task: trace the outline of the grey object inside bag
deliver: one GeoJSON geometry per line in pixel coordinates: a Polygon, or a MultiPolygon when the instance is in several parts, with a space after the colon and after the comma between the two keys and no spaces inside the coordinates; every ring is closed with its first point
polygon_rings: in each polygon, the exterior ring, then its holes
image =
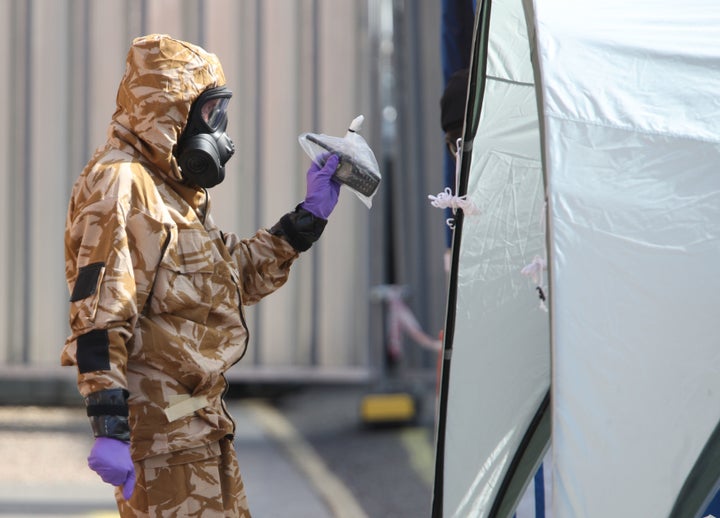
{"type": "Polygon", "coordinates": [[[380,176],[358,161],[355,160],[350,156],[333,148],[327,144],[317,135],[307,134],[307,140],[316,144],[329,152],[338,156],[340,160],[338,167],[334,175],[336,180],[363,195],[369,197],[373,195],[377,189],[380,183],[380,176]]]}
{"type": "Polygon", "coordinates": [[[299,143],[314,162],[319,165],[323,165],[327,156],[331,154],[337,155],[340,160],[334,176],[337,181],[352,190],[369,209],[372,205],[372,199],[378,190],[381,180],[378,164],[374,154],[365,140],[358,132],[364,119],[361,114],[352,121],[344,137],[336,137],[323,134],[305,133],[299,136],[299,143]]]}

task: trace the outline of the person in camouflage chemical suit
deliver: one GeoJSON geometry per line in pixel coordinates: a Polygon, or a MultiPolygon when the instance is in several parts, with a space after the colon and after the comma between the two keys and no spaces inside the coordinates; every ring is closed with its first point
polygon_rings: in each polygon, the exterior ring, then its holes
{"type": "Polygon", "coordinates": [[[224,165],[235,149],[226,133],[226,107],[231,95],[218,58],[200,47],[159,34],[134,39],[129,52],[105,146],[98,149],[74,185],[68,209],[65,237],[66,274],[70,295],[69,319],[71,331],[62,353],[61,364],[78,366],[78,391],[84,397],[95,440],[87,462],[106,482],[113,484],[121,516],[250,516],[232,440],[235,425],[222,400],[227,384],[223,373],[242,358],[249,338],[242,305],[252,305],[284,284],[294,260],[319,238],[338,199],[339,185],[332,177],[338,157],[326,157],[325,166],[313,165],[308,169],[306,199],[269,230],[261,229],[245,240],[219,230],[213,222],[207,190],[225,177],[224,165]]]}

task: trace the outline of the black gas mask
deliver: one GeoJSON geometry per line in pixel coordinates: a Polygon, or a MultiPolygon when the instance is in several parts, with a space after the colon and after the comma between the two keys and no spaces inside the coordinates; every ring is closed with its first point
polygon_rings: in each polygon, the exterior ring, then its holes
{"type": "Polygon", "coordinates": [[[187,125],[179,138],[175,153],[182,176],[186,181],[204,188],[210,188],[222,182],[225,176],[225,165],[235,151],[234,144],[225,132],[227,125],[227,106],[232,95],[231,91],[224,86],[209,89],[205,91],[194,101],[189,114],[187,125]]]}

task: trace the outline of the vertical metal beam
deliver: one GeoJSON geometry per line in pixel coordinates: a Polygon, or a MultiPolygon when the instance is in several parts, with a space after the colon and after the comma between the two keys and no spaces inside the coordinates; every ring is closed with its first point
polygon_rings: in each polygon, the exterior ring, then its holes
{"type": "MultiPolygon", "coordinates": [[[[7,305],[6,348],[6,360],[8,364],[15,363],[17,342],[22,341],[22,329],[18,321],[21,317],[24,295],[20,281],[19,268],[23,264],[21,252],[14,244],[18,241],[19,227],[21,223],[17,221],[17,215],[20,214],[19,189],[20,178],[18,174],[10,174],[8,188],[10,194],[8,198],[9,213],[16,217],[8,221],[8,275],[5,280],[8,287],[7,299],[16,302],[7,305]]],[[[20,93],[17,85],[21,64],[21,56],[25,55],[18,42],[22,34],[20,19],[20,4],[12,1],[10,7],[11,17],[10,30],[12,47],[9,53],[9,70],[12,72],[4,76],[8,79],[8,109],[10,116],[10,123],[14,128],[22,129],[24,121],[21,117],[18,101],[20,93]]],[[[15,153],[9,153],[8,164],[11,171],[20,171],[22,166],[22,157],[15,153]]],[[[10,131],[9,136],[9,149],[20,149],[21,143],[20,131],[10,131]]]]}
{"type": "Polygon", "coordinates": [[[32,241],[29,237],[32,230],[32,137],[32,119],[33,107],[31,90],[33,83],[32,22],[33,8],[34,4],[33,0],[27,0],[25,4],[25,35],[26,62],[23,76],[26,87],[23,107],[24,126],[22,147],[23,151],[23,175],[22,192],[23,206],[21,226],[23,230],[21,235],[26,237],[20,240],[23,244],[22,263],[23,293],[19,294],[22,298],[22,346],[21,360],[23,364],[30,364],[30,316],[31,312],[30,297],[32,290],[32,278],[30,265],[32,254],[32,241]]]}
{"type": "Polygon", "coordinates": [[[198,43],[203,49],[206,45],[206,5],[205,0],[198,0],[197,11],[197,19],[198,43]]]}
{"type": "MultiPolygon", "coordinates": [[[[92,17],[92,0],[85,0],[83,12],[83,33],[82,58],[82,77],[83,79],[81,87],[84,91],[83,99],[90,99],[92,86],[90,66],[90,60],[91,32],[90,21],[92,17]]],[[[91,153],[90,140],[90,108],[88,102],[81,103],[82,117],[81,153],[82,160],[89,158],[91,153]]],[[[74,73],[71,77],[75,77],[74,73]]]]}
{"type": "Polygon", "coordinates": [[[140,29],[140,34],[144,35],[147,31],[148,21],[147,22],[148,14],[148,0],[141,0],[141,6],[140,29]]]}
{"type": "MultiPolygon", "coordinates": [[[[321,28],[318,0],[312,0],[311,7],[312,24],[310,29],[312,37],[311,62],[312,77],[310,83],[311,103],[312,107],[311,116],[311,126],[317,132],[320,124],[319,89],[320,59],[319,51],[320,47],[319,35],[321,28]]],[[[320,255],[317,250],[312,255],[311,284],[311,308],[320,308],[320,292],[319,278],[321,270],[320,255]]],[[[310,333],[310,364],[314,366],[318,364],[319,312],[314,310],[311,313],[312,317],[310,333]]],[[[319,243],[314,246],[319,246],[319,243]]]]}
{"type": "MultiPolygon", "coordinates": [[[[255,35],[255,95],[257,108],[254,112],[255,139],[254,156],[255,171],[259,171],[262,162],[263,118],[263,75],[264,71],[263,62],[263,39],[264,35],[263,26],[263,0],[256,0],[255,5],[256,20],[255,25],[256,30],[255,35]]],[[[254,364],[259,366],[262,362],[262,309],[261,305],[256,305],[254,309],[254,331],[255,337],[253,341],[257,351],[254,357],[254,364]]],[[[261,179],[257,178],[255,182],[254,205],[254,228],[260,228],[262,220],[263,208],[263,192],[261,179]]]]}
{"type": "MultiPolygon", "coordinates": [[[[425,103],[424,95],[425,85],[422,75],[423,57],[421,35],[423,29],[421,15],[422,10],[420,5],[410,5],[404,0],[408,32],[407,65],[408,69],[406,73],[412,88],[412,94],[408,100],[409,118],[407,128],[407,144],[406,153],[411,156],[404,162],[412,166],[406,171],[408,191],[413,195],[407,197],[411,204],[406,210],[410,221],[415,222],[416,228],[423,229],[430,228],[427,216],[426,196],[429,191],[427,187],[427,170],[423,156],[424,151],[423,138],[426,132],[426,111],[423,107],[425,103]]],[[[414,242],[409,243],[411,264],[408,265],[412,276],[411,281],[419,292],[431,277],[428,259],[428,244],[431,239],[429,232],[416,232],[414,242]]],[[[420,322],[427,322],[430,308],[436,308],[433,299],[419,299],[415,307],[416,315],[420,322]]],[[[413,347],[413,357],[428,356],[423,350],[413,347]]]]}
{"type": "MultiPolygon", "coordinates": [[[[369,86],[368,105],[372,114],[378,115],[369,119],[370,147],[377,153],[378,161],[383,160],[385,148],[383,112],[382,108],[384,91],[382,85],[383,77],[383,37],[382,20],[383,0],[367,0],[368,37],[370,41],[369,70],[368,76],[369,86]]],[[[368,366],[377,372],[383,367],[382,350],[385,334],[383,328],[383,309],[381,304],[373,304],[368,315],[368,366]]],[[[384,214],[384,199],[386,195],[385,177],[386,173],[381,162],[381,172],[383,176],[383,184],[377,194],[377,208],[370,212],[369,238],[368,239],[369,247],[374,250],[383,250],[383,236],[386,228],[384,214]]],[[[369,283],[375,284],[384,282],[384,254],[377,253],[368,255],[369,283]]]]}

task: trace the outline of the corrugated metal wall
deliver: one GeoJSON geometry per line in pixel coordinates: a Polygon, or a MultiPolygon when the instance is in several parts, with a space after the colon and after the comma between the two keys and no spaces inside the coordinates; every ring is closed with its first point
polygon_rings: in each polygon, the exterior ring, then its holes
{"type": "MultiPolygon", "coordinates": [[[[358,113],[367,116],[364,134],[379,155],[391,148],[396,170],[405,170],[391,191],[378,195],[370,212],[346,190],[321,241],[296,264],[288,285],[248,312],[252,347],[237,369],[239,375],[272,367],[321,367],[322,372],[375,367],[382,338],[382,310],[369,300],[370,286],[388,280],[386,254],[387,207],[400,215],[394,219],[395,234],[403,236],[400,280],[415,286],[413,303],[424,326],[440,329],[444,304],[444,282],[441,264],[442,218],[426,208],[426,194],[441,191],[440,142],[437,103],[440,79],[437,39],[439,8],[434,2],[402,2],[390,0],[120,0],[1,0],[0,26],[6,42],[0,49],[0,163],[4,173],[0,179],[0,366],[56,366],[67,329],[67,290],[64,279],[63,248],[64,219],[71,185],[96,147],[104,142],[129,44],[135,36],[159,32],[197,43],[220,56],[233,96],[228,131],[238,147],[224,183],[211,191],[214,216],[221,228],[244,236],[271,224],[303,198],[307,160],[296,139],[305,130],[340,135],[358,113]],[[382,138],[384,97],[383,72],[379,66],[383,36],[378,26],[389,11],[395,23],[411,16],[409,33],[418,36],[432,30],[431,37],[398,46],[409,56],[400,81],[431,81],[428,115],[399,116],[395,125],[411,142],[382,138]],[[400,201],[399,191],[408,188],[415,202],[400,201]]],[[[418,110],[424,87],[414,83],[406,86],[407,109],[418,110]]],[[[415,364],[427,363],[426,358],[416,357],[415,364]]]]}

